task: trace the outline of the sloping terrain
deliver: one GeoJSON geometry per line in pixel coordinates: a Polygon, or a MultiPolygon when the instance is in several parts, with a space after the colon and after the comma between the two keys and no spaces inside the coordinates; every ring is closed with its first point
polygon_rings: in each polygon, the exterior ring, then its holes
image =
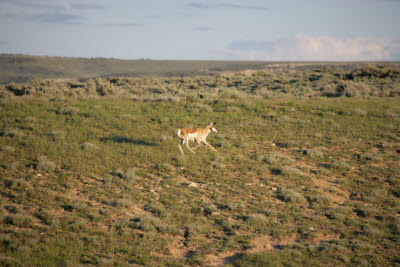
{"type": "Polygon", "coordinates": [[[400,203],[400,100],[397,95],[398,73],[395,68],[378,68],[371,67],[353,71],[318,70],[290,75],[259,73],[248,76],[239,73],[231,77],[112,78],[84,83],[59,91],[60,84],[37,80],[36,84],[24,85],[23,94],[14,94],[18,85],[3,87],[0,102],[0,261],[2,265],[91,265],[204,266],[304,265],[311,266],[341,265],[390,266],[399,264],[400,203]],[[202,127],[214,120],[219,133],[211,133],[207,140],[217,149],[218,154],[203,146],[194,155],[184,148],[185,156],[180,155],[176,133],[178,127],[202,127]],[[320,90],[322,83],[331,87],[320,90]]]}

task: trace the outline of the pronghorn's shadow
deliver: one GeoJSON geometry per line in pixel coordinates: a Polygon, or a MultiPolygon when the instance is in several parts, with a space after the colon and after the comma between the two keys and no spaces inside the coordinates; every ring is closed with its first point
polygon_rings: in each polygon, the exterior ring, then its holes
{"type": "Polygon", "coordinates": [[[129,143],[137,145],[148,146],[157,146],[157,144],[152,142],[149,142],[145,140],[141,139],[134,139],[122,136],[113,136],[109,137],[106,137],[100,138],[100,141],[102,142],[106,142],[125,143],[129,143]]]}

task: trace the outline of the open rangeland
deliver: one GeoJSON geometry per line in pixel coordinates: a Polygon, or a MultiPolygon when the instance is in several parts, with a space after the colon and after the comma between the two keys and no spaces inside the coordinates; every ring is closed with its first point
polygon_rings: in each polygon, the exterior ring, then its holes
{"type": "Polygon", "coordinates": [[[305,265],[310,266],[363,265],[392,266],[400,263],[400,84],[400,74],[398,68],[369,66],[351,72],[333,68],[286,73],[256,72],[250,75],[238,74],[226,76],[115,78],[90,80],[86,82],[60,82],[38,79],[29,84],[11,84],[0,87],[0,264],[5,265],[54,266],[88,264],[94,265],[203,266],[305,265]],[[178,128],[201,128],[211,121],[216,121],[218,130],[207,137],[207,141],[218,153],[203,144],[194,154],[186,149],[184,157],[177,146],[181,140],[176,136],[178,128]]]}

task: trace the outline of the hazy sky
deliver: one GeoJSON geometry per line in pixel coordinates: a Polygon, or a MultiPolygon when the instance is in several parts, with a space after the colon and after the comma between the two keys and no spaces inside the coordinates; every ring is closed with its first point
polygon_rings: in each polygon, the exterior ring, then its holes
{"type": "Polygon", "coordinates": [[[136,0],[0,0],[0,53],[13,53],[37,55],[84,57],[110,57],[128,59],[148,58],[153,59],[200,59],[223,60],[388,60],[400,60],[400,0],[230,0],[136,0]]]}

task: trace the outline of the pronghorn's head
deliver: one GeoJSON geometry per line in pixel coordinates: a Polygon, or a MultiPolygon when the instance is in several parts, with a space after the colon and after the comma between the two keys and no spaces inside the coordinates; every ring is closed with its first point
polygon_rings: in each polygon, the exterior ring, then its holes
{"type": "Polygon", "coordinates": [[[215,127],[214,125],[217,123],[213,122],[210,122],[209,126],[211,130],[211,131],[218,132],[218,131],[215,127]]]}

